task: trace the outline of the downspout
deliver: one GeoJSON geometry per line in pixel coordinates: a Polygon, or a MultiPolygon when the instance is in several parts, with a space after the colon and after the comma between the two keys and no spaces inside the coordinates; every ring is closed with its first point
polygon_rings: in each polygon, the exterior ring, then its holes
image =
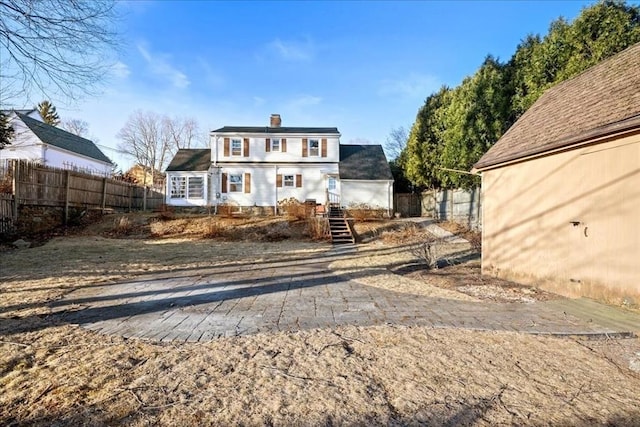
{"type": "Polygon", "coordinates": [[[393,200],[393,181],[388,181],[388,206],[387,210],[388,216],[390,218],[393,216],[391,215],[393,200]]]}
{"type": "Polygon", "coordinates": [[[213,172],[214,178],[211,179],[211,181],[214,193],[213,195],[215,199],[214,210],[214,215],[217,215],[218,211],[219,198],[218,197],[220,186],[220,171],[218,165],[218,135],[214,135],[214,140],[215,150],[213,165],[213,172]]]}
{"type": "Polygon", "coordinates": [[[277,216],[278,212],[277,213],[278,197],[277,177],[278,175],[278,164],[274,165],[275,175],[274,195],[275,199],[274,200],[274,216],[277,216]]]}

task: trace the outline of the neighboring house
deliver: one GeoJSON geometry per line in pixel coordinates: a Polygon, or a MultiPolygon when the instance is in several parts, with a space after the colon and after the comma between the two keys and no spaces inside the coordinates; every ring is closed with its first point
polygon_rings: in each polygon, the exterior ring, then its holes
{"type": "Polygon", "coordinates": [[[572,78],[549,89],[539,99],[473,167],[482,173],[483,211],[482,268],[484,273],[535,284],[571,296],[586,296],[617,302],[640,303],[640,44],[637,44],[572,78]]]}
{"type": "Polygon", "coordinates": [[[374,208],[390,210],[392,205],[392,177],[381,146],[353,146],[340,144],[340,134],[336,128],[282,127],[280,115],[272,115],[269,127],[236,127],[226,126],[211,132],[211,148],[206,150],[200,149],[180,150],[173,159],[167,169],[167,204],[178,206],[206,206],[226,203],[245,208],[259,207],[272,209],[283,201],[291,199],[323,205],[330,203],[345,207],[365,203],[374,208]]]}
{"type": "Polygon", "coordinates": [[[18,110],[8,112],[9,122],[14,127],[14,137],[10,144],[0,151],[0,161],[15,159],[20,159],[38,162],[44,165],[89,173],[102,176],[111,176],[112,163],[92,141],[78,136],[56,127],[47,124],[34,117],[39,117],[37,110],[18,110]]]}

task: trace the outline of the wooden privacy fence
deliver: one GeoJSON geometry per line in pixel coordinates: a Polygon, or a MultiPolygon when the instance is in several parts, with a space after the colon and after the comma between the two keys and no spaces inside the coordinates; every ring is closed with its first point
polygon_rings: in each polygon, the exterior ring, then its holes
{"type": "MultiPolygon", "coordinates": [[[[19,206],[32,206],[55,207],[63,208],[65,221],[68,217],[69,208],[82,208],[128,210],[137,210],[158,209],[164,202],[164,196],[162,192],[155,191],[126,182],[87,174],[79,172],[48,167],[24,161],[14,161],[7,173],[11,175],[13,192],[11,199],[11,216],[13,221],[17,220],[19,206]]],[[[6,194],[0,206],[0,222],[5,216],[5,206],[6,194]]]]}
{"type": "Polygon", "coordinates": [[[13,196],[10,194],[4,194],[0,193],[0,235],[6,234],[10,234],[13,230],[13,196]]]}

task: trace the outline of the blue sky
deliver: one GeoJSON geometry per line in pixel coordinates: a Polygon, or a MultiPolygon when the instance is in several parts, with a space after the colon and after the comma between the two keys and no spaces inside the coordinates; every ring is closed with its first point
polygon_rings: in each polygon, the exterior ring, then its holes
{"type": "MultiPolygon", "coordinates": [[[[580,1],[406,2],[294,2],[135,1],[121,3],[123,44],[109,79],[99,94],[70,104],[64,99],[52,99],[62,118],[78,118],[88,122],[91,135],[99,140],[101,146],[115,148],[119,142],[115,136],[136,109],[175,116],[196,118],[203,132],[227,125],[267,125],[270,113],[281,113],[284,126],[336,126],[342,132],[342,143],[359,142],[383,143],[392,128],[411,125],[425,98],[444,84],[454,86],[477,69],[488,53],[507,61],[521,40],[529,33],[545,34],[551,21],[561,15],[572,21],[589,2],[580,1]]],[[[103,151],[125,169],[133,162],[108,148],[103,151]]]]}

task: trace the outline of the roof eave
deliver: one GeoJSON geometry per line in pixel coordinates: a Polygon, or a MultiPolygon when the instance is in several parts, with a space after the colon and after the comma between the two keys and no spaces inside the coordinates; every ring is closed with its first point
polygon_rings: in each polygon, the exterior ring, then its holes
{"type": "Polygon", "coordinates": [[[519,163],[528,160],[576,148],[582,146],[600,143],[604,139],[608,139],[614,136],[618,136],[636,131],[640,131],[640,114],[624,120],[589,130],[578,135],[567,137],[546,145],[512,155],[483,162],[482,159],[472,166],[471,172],[482,172],[491,169],[495,169],[515,163],[519,163]]]}

